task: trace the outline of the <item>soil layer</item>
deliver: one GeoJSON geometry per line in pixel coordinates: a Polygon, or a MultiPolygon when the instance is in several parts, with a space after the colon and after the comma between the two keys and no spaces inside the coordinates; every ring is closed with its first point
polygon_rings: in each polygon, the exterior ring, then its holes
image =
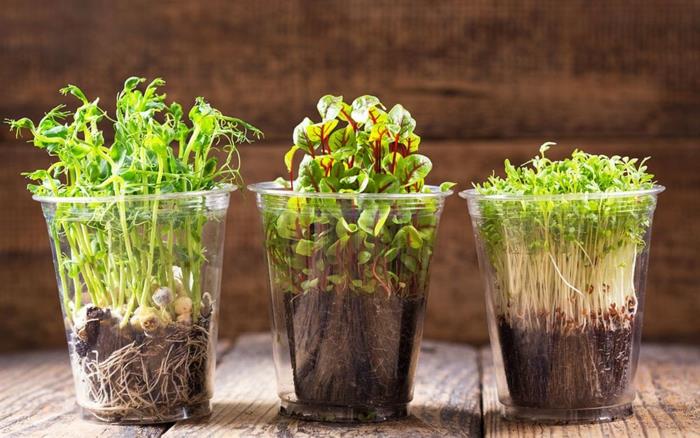
{"type": "Polygon", "coordinates": [[[172,417],[182,411],[183,407],[193,406],[208,401],[211,395],[210,366],[209,336],[210,316],[203,316],[197,323],[189,325],[171,323],[155,332],[147,334],[129,327],[119,328],[119,319],[111,317],[108,310],[99,310],[100,314],[94,313],[83,333],[69,333],[69,341],[78,390],[78,402],[99,419],[111,422],[149,420],[155,422],[172,417]]]}
{"type": "Polygon", "coordinates": [[[573,409],[609,406],[623,402],[630,383],[634,321],[623,328],[611,329],[598,325],[582,328],[551,330],[524,328],[511,325],[503,318],[499,318],[498,329],[505,374],[512,402],[517,406],[554,409],[573,409]]]}
{"type": "Polygon", "coordinates": [[[422,333],[422,324],[425,308],[425,297],[407,298],[379,293],[361,294],[350,292],[312,292],[298,295],[286,294],[284,299],[286,325],[290,348],[295,390],[298,400],[302,402],[344,406],[377,406],[410,402],[415,365],[422,333]]]}

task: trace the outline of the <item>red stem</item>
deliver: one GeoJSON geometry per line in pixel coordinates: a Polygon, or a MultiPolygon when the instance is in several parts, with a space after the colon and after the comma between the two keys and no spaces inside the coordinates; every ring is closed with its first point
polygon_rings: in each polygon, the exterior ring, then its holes
{"type": "Polygon", "coordinates": [[[324,126],[321,126],[320,130],[321,146],[323,155],[324,154],[326,154],[326,140],[324,137],[324,126]]]}
{"type": "Polygon", "coordinates": [[[354,131],[357,131],[357,125],[351,117],[347,113],[343,108],[341,111],[341,112],[353,128],[354,131]]]}
{"type": "Polygon", "coordinates": [[[380,174],[381,170],[381,137],[380,140],[376,141],[375,144],[375,172],[380,174]]]}
{"type": "Polygon", "coordinates": [[[392,161],[391,172],[394,173],[396,164],[396,157],[398,150],[398,143],[399,137],[400,136],[396,135],[394,144],[394,148],[392,161]]]}

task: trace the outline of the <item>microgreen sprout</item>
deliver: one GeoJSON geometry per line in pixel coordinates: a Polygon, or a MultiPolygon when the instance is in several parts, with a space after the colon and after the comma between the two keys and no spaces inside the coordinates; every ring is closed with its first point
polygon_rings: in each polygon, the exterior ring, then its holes
{"type": "Polygon", "coordinates": [[[23,174],[33,181],[28,188],[42,204],[49,231],[75,376],[78,402],[96,417],[107,421],[162,422],[205,413],[209,408],[214,339],[221,266],[221,256],[228,192],[241,182],[237,145],[261,137],[261,132],[244,121],[224,115],[199,96],[186,116],[180,103],[166,103],[166,95],[158,92],[165,82],[158,78],[146,85],[144,78],[130,77],[117,95],[116,114],[111,118],[99,105],[99,99],[89,100],[80,88],[70,84],[60,91],[80,101],[74,112],[59,104],[36,123],[27,118],[6,121],[17,135],[29,131],[33,144],[57,159],[47,168],[23,174]],[[102,126],[113,125],[113,139],[108,141],[102,126]]]}
{"type": "MultiPolygon", "coordinates": [[[[377,97],[367,95],[359,97],[350,104],[344,102],[341,96],[326,95],[319,100],[317,108],[322,120],[316,123],[307,117],[294,129],[292,146],[284,158],[290,181],[278,180],[284,186],[300,192],[379,193],[403,193],[420,192],[426,190],[424,180],[433,167],[429,158],[418,153],[421,138],[414,132],[416,122],[405,108],[398,104],[387,111],[377,97]],[[293,161],[297,152],[303,152],[303,157],[295,174],[293,170],[293,161]]],[[[454,183],[443,183],[441,190],[448,191],[454,183]]]]}
{"type": "Polygon", "coordinates": [[[153,201],[151,217],[143,218],[130,211],[129,196],[162,194],[209,190],[227,184],[241,184],[236,145],[261,135],[260,131],[241,120],[224,115],[199,97],[187,115],[191,125],[184,122],[182,105],[165,102],[166,95],[158,92],[164,81],[156,78],[142,90],[138,87],[146,79],[130,77],[117,97],[116,119],[111,119],[98,105],[100,99],[88,100],[81,89],[71,84],[60,91],[78,98],[80,106],[72,113],[62,104],[51,110],[36,124],[27,118],[6,121],[17,134],[28,131],[33,135],[33,144],[58,159],[48,168],[23,174],[35,182],[27,187],[33,194],[45,197],[114,197],[114,201],[95,208],[89,227],[70,220],[71,205],[60,205],[50,226],[51,237],[58,243],[59,236],[66,236],[70,245],[69,253],[56,252],[58,268],[65,309],[76,312],[81,306],[82,279],[93,303],[123,313],[125,325],[136,306],[151,307],[153,282],[175,289],[177,283],[192,276],[194,281],[184,281],[185,292],[195,301],[195,312],[201,299],[197,278],[204,255],[199,237],[204,218],[193,217],[171,222],[166,240],[158,232],[159,201],[153,201]],[[184,275],[176,279],[172,265],[157,260],[179,251],[192,255],[189,266],[184,267],[184,275]],[[113,122],[115,140],[107,145],[100,124],[113,122]],[[69,298],[70,280],[75,288],[74,300],[69,298]],[[223,158],[216,154],[223,150],[223,158]]]}
{"type": "Polygon", "coordinates": [[[630,403],[634,396],[631,386],[637,359],[650,231],[656,196],[663,188],[656,185],[643,160],[628,157],[596,155],[576,150],[568,158],[553,161],[546,155],[553,142],[541,145],[539,155],[518,167],[505,160],[505,176],[492,176],[466,194],[477,237],[477,246],[487,289],[487,302],[493,349],[507,384],[507,393],[500,389],[499,398],[514,408],[525,407],[538,418],[558,421],[607,418],[615,412],[631,411],[630,403]]]}
{"type": "MultiPolygon", "coordinates": [[[[271,262],[276,265],[275,273],[283,290],[296,293],[313,289],[363,291],[368,293],[383,289],[386,293],[405,293],[414,282],[404,276],[426,276],[436,227],[438,203],[435,197],[396,199],[338,199],[297,196],[290,199],[284,206],[270,210],[265,222],[271,262]],[[322,257],[327,267],[317,272],[306,269],[309,261],[322,257]],[[397,270],[390,267],[398,255],[404,269],[397,270]],[[346,263],[361,264],[361,272],[353,273],[346,263]],[[301,283],[295,279],[303,271],[308,280],[301,283]]],[[[361,96],[348,105],[342,97],[327,95],[319,100],[317,108],[322,120],[316,124],[307,117],[294,129],[292,146],[284,158],[290,179],[277,179],[280,185],[300,193],[397,194],[448,192],[454,183],[443,183],[438,190],[425,185],[425,179],[432,167],[432,162],[418,151],[421,139],[414,131],[416,123],[408,111],[398,104],[388,111],[375,96],[361,96]],[[298,151],[303,153],[297,172],[293,171],[294,156],[298,151]]]]}
{"type": "MultiPolygon", "coordinates": [[[[416,122],[400,104],[387,110],[375,96],[361,96],[348,105],[340,96],[321,97],[317,106],[321,119],[318,123],[306,118],[294,129],[292,146],[283,159],[288,175],[273,184],[255,185],[263,220],[271,283],[275,337],[280,349],[288,349],[296,400],[310,403],[306,408],[313,418],[322,418],[338,406],[347,406],[352,420],[372,418],[376,409],[386,412],[409,402],[412,383],[412,370],[418,347],[429,282],[429,269],[442,205],[453,184],[444,182],[440,187],[428,186],[424,181],[433,167],[429,158],[419,153],[420,137],[414,132],[416,122]]],[[[278,376],[290,375],[287,369],[278,369],[278,376]]],[[[295,397],[283,395],[283,402],[295,397]]]]}
{"type": "Polygon", "coordinates": [[[527,325],[536,324],[539,315],[547,314],[547,324],[580,327],[590,324],[614,325],[627,324],[636,311],[637,298],[634,286],[637,258],[650,225],[650,210],[655,205],[654,197],[644,191],[654,188],[653,175],[647,172],[646,160],[616,156],[593,155],[577,150],[568,159],[553,161],[545,155],[552,143],[545,143],[536,157],[518,168],[505,159],[505,177],[492,176],[484,183],[475,185],[476,192],[484,197],[478,199],[479,229],[498,282],[495,303],[499,311],[527,325]],[[623,196],[603,196],[621,192],[632,192],[623,196]]]}

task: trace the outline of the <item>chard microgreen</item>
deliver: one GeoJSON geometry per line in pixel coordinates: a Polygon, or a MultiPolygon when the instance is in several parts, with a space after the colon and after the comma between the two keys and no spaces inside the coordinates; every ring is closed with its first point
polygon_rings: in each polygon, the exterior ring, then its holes
{"type": "MultiPolygon", "coordinates": [[[[361,96],[348,105],[341,96],[326,95],[319,100],[317,108],[322,120],[317,123],[306,117],[293,129],[293,145],[285,155],[284,160],[289,176],[289,181],[277,180],[285,187],[301,192],[378,193],[403,193],[420,192],[424,190],[425,180],[432,167],[432,162],[425,156],[417,153],[421,138],[414,133],[416,122],[404,107],[397,104],[388,111],[375,96],[361,96]],[[295,158],[298,151],[303,153],[297,172],[293,171],[295,158]]],[[[442,186],[445,190],[449,190],[449,186],[442,186]]]]}
{"type": "Polygon", "coordinates": [[[373,293],[378,290],[402,296],[421,296],[427,287],[427,276],[442,200],[454,184],[445,182],[438,188],[426,186],[425,179],[432,168],[431,159],[418,153],[420,138],[415,132],[416,122],[402,105],[396,105],[389,110],[374,96],[361,96],[349,104],[342,97],[327,95],[319,100],[317,107],[321,120],[317,122],[306,117],[293,129],[293,144],[284,157],[284,163],[290,178],[276,180],[280,187],[295,191],[294,197],[261,194],[261,205],[265,227],[268,256],[274,289],[281,292],[304,293],[315,291],[373,293]],[[344,195],[337,198],[330,196],[316,197],[315,193],[344,195]],[[389,195],[407,195],[398,198],[389,195]]]}

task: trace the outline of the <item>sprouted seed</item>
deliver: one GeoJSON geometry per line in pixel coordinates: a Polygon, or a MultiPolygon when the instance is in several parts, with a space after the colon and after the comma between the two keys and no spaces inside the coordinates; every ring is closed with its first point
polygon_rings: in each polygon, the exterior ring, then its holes
{"type": "Polygon", "coordinates": [[[633,339],[642,322],[638,320],[640,264],[645,263],[644,253],[655,202],[653,175],[647,172],[646,161],[627,157],[595,155],[576,150],[570,157],[559,161],[551,160],[545,155],[552,143],[545,143],[536,157],[518,168],[505,160],[505,177],[492,176],[484,183],[475,185],[475,221],[484,258],[489,261],[486,269],[510,396],[516,405],[543,408],[587,408],[614,405],[627,396],[631,371],[633,339]]]}
{"type": "Polygon", "coordinates": [[[90,100],[78,86],[68,85],[60,93],[78,98],[79,106],[72,112],[63,104],[52,109],[36,123],[27,118],[6,121],[18,135],[29,131],[34,145],[56,159],[48,168],[23,174],[33,181],[27,188],[45,202],[44,209],[54,250],[57,278],[66,319],[81,404],[103,420],[118,421],[122,419],[164,421],[181,411],[182,405],[208,398],[208,373],[214,306],[209,288],[217,282],[205,281],[208,257],[205,227],[224,220],[225,208],[216,210],[206,204],[203,195],[183,200],[166,195],[224,190],[241,183],[237,145],[260,137],[262,132],[244,121],[224,115],[199,96],[187,114],[177,102],[168,103],[160,89],[165,82],[158,78],[144,86],[145,78],[130,77],[116,97],[116,114],[110,117],[99,105],[99,99],[90,100]],[[102,130],[105,124],[112,124],[113,139],[102,130]]]}

